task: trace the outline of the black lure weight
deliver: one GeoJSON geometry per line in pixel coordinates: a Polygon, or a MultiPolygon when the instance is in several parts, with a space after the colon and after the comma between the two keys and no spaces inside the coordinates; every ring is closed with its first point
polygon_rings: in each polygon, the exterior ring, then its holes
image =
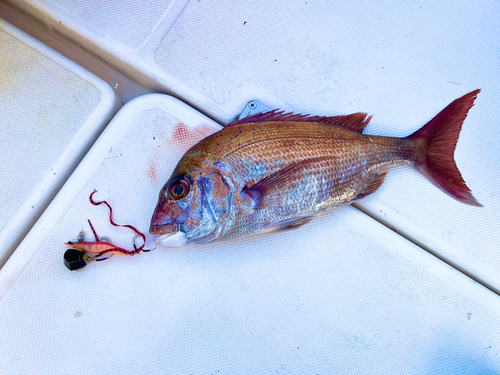
{"type": "Polygon", "coordinates": [[[77,270],[86,266],[87,262],[85,260],[85,252],[74,249],[68,249],[64,254],[64,265],[71,271],[77,270]]]}

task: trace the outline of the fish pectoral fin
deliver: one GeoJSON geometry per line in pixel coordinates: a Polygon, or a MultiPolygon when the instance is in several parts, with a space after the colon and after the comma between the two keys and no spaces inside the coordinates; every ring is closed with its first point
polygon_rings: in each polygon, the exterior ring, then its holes
{"type": "Polygon", "coordinates": [[[263,229],[263,233],[272,233],[274,232],[290,230],[298,228],[310,222],[313,218],[312,216],[306,216],[308,217],[303,217],[285,220],[269,226],[263,229]]]}
{"type": "Polygon", "coordinates": [[[318,158],[308,159],[300,162],[291,164],[267,177],[252,185],[244,188],[241,193],[242,198],[247,197],[252,199],[254,209],[260,209],[274,205],[280,205],[282,200],[290,189],[290,184],[295,181],[307,179],[308,171],[313,169],[321,162],[332,157],[320,157],[318,158]]]}
{"type": "Polygon", "coordinates": [[[377,175],[370,185],[361,193],[356,197],[356,199],[360,199],[365,197],[370,194],[371,194],[377,190],[382,184],[389,171],[387,171],[381,173],[377,175]]]}

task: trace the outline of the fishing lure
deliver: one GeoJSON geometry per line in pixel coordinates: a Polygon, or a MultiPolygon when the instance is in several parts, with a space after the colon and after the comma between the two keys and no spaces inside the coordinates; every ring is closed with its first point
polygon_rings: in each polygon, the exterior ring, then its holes
{"type": "Polygon", "coordinates": [[[114,222],[112,207],[105,201],[97,202],[93,200],[93,196],[98,190],[94,190],[90,195],[89,199],[91,203],[96,206],[104,204],[109,208],[110,213],[109,218],[110,222],[113,226],[129,228],[136,233],[138,237],[141,237],[143,241],[142,245],[138,247],[133,243],[134,250],[128,250],[113,244],[103,237],[100,240],[90,220],[88,222],[95,238],[95,242],[85,242],[83,233],[81,233],[77,242],[68,241],[65,245],[71,248],[64,253],[64,263],[71,271],[82,268],[89,262],[96,261],[96,262],[108,259],[115,254],[121,255],[132,256],[141,252],[149,252],[153,249],[144,249],[146,242],[146,238],[144,234],[139,231],[132,225],[121,225],[114,222]],[[110,255],[103,257],[106,254],[110,255]]]}

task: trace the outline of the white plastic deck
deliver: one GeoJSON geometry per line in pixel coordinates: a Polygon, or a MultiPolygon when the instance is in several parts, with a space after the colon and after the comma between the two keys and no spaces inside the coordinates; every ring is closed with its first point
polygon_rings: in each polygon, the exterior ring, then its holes
{"type": "Polygon", "coordinates": [[[0,199],[2,203],[0,211],[0,263],[1,267],[66,180],[107,123],[118,109],[118,103],[112,89],[101,80],[24,33],[0,19],[0,139],[0,199]]]}
{"type": "Polygon", "coordinates": [[[471,208],[453,201],[416,172],[408,169],[395,170],[388,177],[380,191],[357,207],[496,291],[500,293],[500,199],[497,187],[500,183],[499,160],[500,77],[498,73],[500,4],[493,0],[479,2],[433,1],[411,1],[371,2],[366,0],[335,2],[325,0],[292,2],[228,0],[215,2],[176,0],[120,3],[115,1],[34,1],[15,0],[10,2],[48,25],[50,29],[66,36],[150,89],[169,92],[221,122],[226,123],[235,118],[249,100],[256,99],[270,107],[320,115],[341,114],[363,111],[375,115],[367,133],[396,136],[405,136],[416,130],[454,99],[477,88],[483,89],[465,122],[457,148],[456,160],[466,182],[484,208],[471,208]]]}
{"type": "Polygon", "coordinates": [[[133,236],[128,229],[111,227],[105,206],[91,206],[87,196],[97,188],[96,200],[105,199],[113,206],[115,221],[147,231],[159,191],[184,151],[204,136],[218,129],[218,125],[172,97],[156,94],[134,99],[119,112],[0,273],[0,370],[7,374],[310,374],[494,374],[500,370],[500,297],[350,206],[294,231],[194,247],[158,250],[130,258],[116,257],[70,273],[62,263],[65,241],[75,240],[82,229],[89,239],[93,238],[86,219],[91,219],[99,235],[109,237],[114,243],[131,249],[133,236]]]}

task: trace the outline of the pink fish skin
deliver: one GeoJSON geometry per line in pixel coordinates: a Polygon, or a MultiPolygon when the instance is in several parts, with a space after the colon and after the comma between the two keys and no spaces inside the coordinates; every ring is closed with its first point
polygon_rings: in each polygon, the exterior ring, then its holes
{"type": "Polygon", "coordinates": [[[364,113],[330,117],[311,117],[274,111],[255,115],[235,121],[216,133],[204,139],[187,151],[160,192],[159,200],[151,220],[150,233],[158,236],[156,242],[166,247],[205,243],[220,239],[228,239],[247,235],[292,229],[307,223],[315,217],[369,195],[378,189],[391,169],[400,166],[412,166],[423,174],[440,189],[458,201],[473,206],[481,206],[473,196],[463,180],[453,158],[461,127],[480,90],[475,90],[454,101],[419,130],[404,139],[361,134],[371,118],[364,113]]]}

